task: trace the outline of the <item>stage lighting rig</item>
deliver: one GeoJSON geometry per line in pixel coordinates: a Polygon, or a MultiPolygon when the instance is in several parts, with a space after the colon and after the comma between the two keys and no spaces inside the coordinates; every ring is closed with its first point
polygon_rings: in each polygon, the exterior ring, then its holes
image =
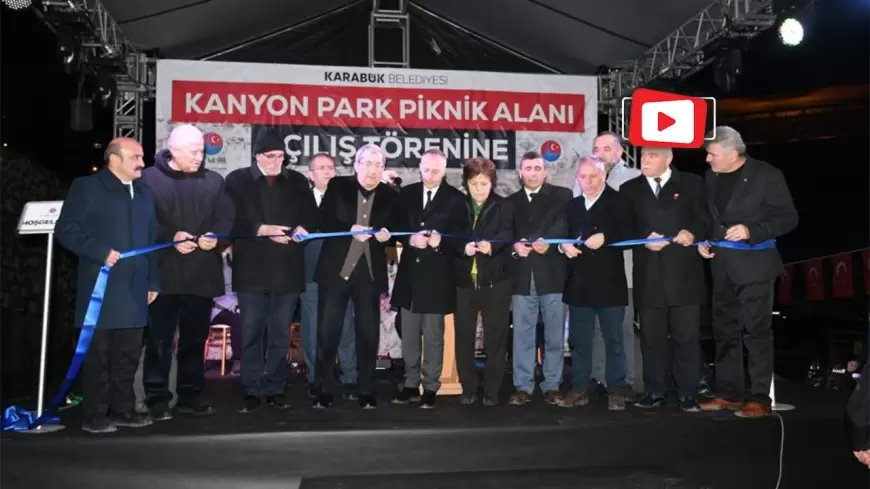
{"type": "Polygon", "coordinates": [[[12,10],[22,10],[32,7],[32,0],[2,0],[2,3],[12,10]]]}
{"type": "Polygon", "coordinates": [[[138,54],[133,45],[128,41],[101,2],[97,0],[43,0],[35,2],[35,10],[58,36],[59,42],[66,44],[59,46],[64,60],[71,62],[78,54],[81,68],[89,67],[96,71],[107,71],[118,78],[119,82],[137,83],[131,72],[129,62],[130,56],[138,54]],[[72,44],[76,45],[78,52],[73,52],[72,44]],[[74,40],[71,44],[68,39],[74,40]]]}

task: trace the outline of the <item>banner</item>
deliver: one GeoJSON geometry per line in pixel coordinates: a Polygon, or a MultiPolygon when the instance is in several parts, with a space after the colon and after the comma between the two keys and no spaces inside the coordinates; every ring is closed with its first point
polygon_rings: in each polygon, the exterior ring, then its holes
{"type": "Polygon", "coordinates": [[[792,287],[792,279],[794,271],[793,265],[787,264],[784,268],[783,274],[779,277],[778,292],[778,302],[782,305],[791,303],[792,287]]]}
{"type": "Polygon", "coordinates": [[[519,189],[516,168],[518,158],[526,151],[540,151],[549,166],[550,183],[573,187],[576,164],[581,156],[590,154],[597,129],[597,79],[593,76],[536,75],[472,72],[306,66],[171,60],[157,61],[156,101],[156,146],[161,149],[174,124],[195,123],[206,135],[207,167],[224,175],[236,169],[250,166],[254,160],[253,149],[264,133],[279,134],[284,140],[289,165],[305,172],[309,156],[325,151],[337,159],[338,174],[351,174],[355,150],[367,141],[381,145],[388,157],[388,166],[395,169],[405,184],[419,181],[418,163],[421,154],[432,147],[442,150],[448,156],[448,183],[460,188],[461,167],[467,159],[481,155],[495,162],[499,170],[498,194],[507,195],[519,189]]]}
{"type": "MultiPolygon", "coordinates": [[[[539,151],[548,165],[550,183],[573,188],[579,157],[590,154],[597,129],[597,78],[593,76],[570,76],[309,66],[176,60],[160,60],[157,64],[156,97],[156,128],[157,148],[165,148],[165,141],[175,124],[195,124],[205,135],[206,167],[224,176],[235,169],[249,167],[254,161],[256,144],[265,134],[278,135],[283,139],[289,167],[306,173],[308,158],[323,151],[335,157],[338,175],[352,174],[355,150],[369,141],[380,145],[386,153],[388,167],[396,171],[404,185],[420,181],[418,165],[421,154],[435,147],[448,155],[447,183],[461,189],[461,167],[469,158],[481,156],[492,160],[498,167],[496,193],[506,196],[520,189],[517,173],[518,159],[527,151],[539,151]]],[[[380,355],[395,358],[402,356],[388,294],[382,300],[380,355]]],[[[229,290],[223,302],[235,302],[229,290]]]]}
{"type": "Polygon", "coordinates": [[[850,252],[837,255],[831,258],[833,274],[832,287],[832,296],[835,298],[846,298],[854,296],[854,285],[852,263],[852,254],[850,252]]]}
{"type": "Polygon", "coordinates": [[[807,300],[814,301],[824,300],[824,295],[823,262],[820,258],[807,261],[804,265],[807,300]]]}
{"type": "Polygon", "coordinates": [[[865,288],[865,293],[870,294],[870,249],[866,249],[861,251],[863,264],[862,264],[864,284],[865,288]]]}

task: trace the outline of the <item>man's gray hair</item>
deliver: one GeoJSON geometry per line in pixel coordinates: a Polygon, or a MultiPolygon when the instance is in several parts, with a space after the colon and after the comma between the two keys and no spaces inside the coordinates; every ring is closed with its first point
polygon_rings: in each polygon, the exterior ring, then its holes
{"type": "Polygon", "coordinates": [[[746,152],[746,146],[740,133],[731,127],[727,126],[719,126],[714,129],[716,130],[709,132],[706,137],[709,138],[706,143],[707,147],[711,144],[718,144],[725,149],[736,151],[742,157],[746,152]]]}
{"type": "Polygon", "coordinates": [[[584,165],[590,165],[594,167],[606,175],[607,171],[605,162],[601,158],[594,156],[582,156],[578,162],[578,172],[580,167],[584,165]]]}
{"type": "Polygon", "coordinates": [[[366,155],[370,153],[378,153],[381,157],[382,161],[386,166],[386,160],[387,158],[385,153],[381,147],[373,143],[368,143],[359,148],[355,156],[354,163],[355,165],[359,164],[366,155]]]}

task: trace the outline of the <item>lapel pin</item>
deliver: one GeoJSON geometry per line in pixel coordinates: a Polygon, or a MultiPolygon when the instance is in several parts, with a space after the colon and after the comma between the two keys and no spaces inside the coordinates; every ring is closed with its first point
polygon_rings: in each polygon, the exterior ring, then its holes
{"type": "Polygon", "coordinates": [[[675,193],[674,195],[673,193],[673,198],[674,200],[678,200],[679,196],[679,193],[675,193]]]}

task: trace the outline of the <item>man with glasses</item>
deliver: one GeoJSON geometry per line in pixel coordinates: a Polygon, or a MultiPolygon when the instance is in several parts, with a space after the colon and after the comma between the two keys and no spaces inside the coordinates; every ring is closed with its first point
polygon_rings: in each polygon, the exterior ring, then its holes
{"type": "MultiPolygon", "coordinates": [[[[316,397],[315,391],[318,311],[318,285],[315,281],[315,270],[324,240],[313,240],[305,243],[305,290],[300,296],[301,310],[301,338],[304,361],[307,368],[307,379],[310,385],[309,397],[316,397]]],[[[349,303],[343,320],[338,351],[338,358],[340,370],[340,379],[344,387],[343,396],[345,400],[356,400],[356,390],[357,372],[352,303],[349,303]]],[[[335,163],[334,158],[326,153],[318,153],[310,158],[308,168],[308,178],[317,207],[320,206],[330,180],[336,176],[335,163]]]]}
{"type": "Polygon", "coordinates": [[[300,244],[303,235],[316,227],[316,205],[304,176],[284,167],[285,147],[283,139],[278,135],[266,133],[255,145],[255,163],[248,168],[239,168],[226,177],[227,189],[236,207],[236,217],[232,235],[243,237],[257,235],[263,239],[240,239],[234,242],[232,279],[241,312],[243,339],[241,378],[244,389],[244,405],[241,412],[251,412],[259,408],[264,398],[268,405],[278,409],[288,408],[284,393],[288,376],[285,355],[290,339],[290,328],[300,293],[305,289],[304,247],[300,244]]]}
{"type": "Polygon", "coordinates": [[[224,180],[218,173],[205,169],[204,139],[202,133],[193,125],[179,125],[169,135],[166,149],[156,154],[154,166],[143,170],[142,179],[154,196],[157,215],[157,243],[178,242],[175,246],[158,253],[158,274],[162,292],[149,308],[149,337],[146,344],[144,368],[144,385],[149,412],[155,420],[171,419],[169,403],[172,399],[168,384],[175,331],[178,330],[177,367],[177,410],[183,414],[204,415],[214,413],[213,407],[201,397],[204,384],[203,353],[210,326],[213,299],[225,294],[223,262],[216,235],[226,235],[231,231],[235,214],[233,202],[226,193],[224,180]]]}
{"type": "Polygon", "coordinates": [[[356,175],[334,178],[330,181],[320,206],[320,229],[325,232],[355,232],[353,236],[332,238],[324,241],[315,276],[319,289],[318,316],[318,347],[316,372],[318,394],[313,407],[324,408],[331,406],[335,380],[335,363],[345,314],[349,301],[353,300],[355,315],[355,335],[357,355],[359,402],[363,409],[375,409],[374,377],[380,332],[380,295],[388,291],[387,262],[386,249],[391,236],[387,228],[398,193],[381,180],[386,163],[386,155],[379,146],[367,143],[357,151],[354,164],[356,175]]]}

